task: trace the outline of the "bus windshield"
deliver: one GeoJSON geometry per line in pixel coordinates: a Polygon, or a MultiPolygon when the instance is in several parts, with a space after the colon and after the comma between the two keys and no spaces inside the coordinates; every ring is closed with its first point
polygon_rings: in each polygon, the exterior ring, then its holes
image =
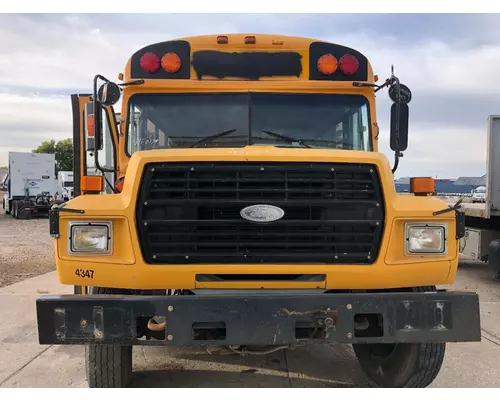
{"type": "Polygon", "coordinates": [[[127,146],[129,155],[138,150],[197,147],[243,147],[249,145],[262,145],[360,150],[371,151],[371,147],[368,102],[364,96],[354,95],[324,94],[235,93],[234,93],[212,94],[139,94],[132,97],[129,103],[127,146]]]}

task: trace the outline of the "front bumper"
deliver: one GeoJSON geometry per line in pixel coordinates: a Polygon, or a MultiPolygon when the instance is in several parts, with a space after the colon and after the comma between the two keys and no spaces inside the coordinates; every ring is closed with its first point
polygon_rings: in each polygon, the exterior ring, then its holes
{"type": "Polygon", "coordinates": [[[37,300],[37,313],[40,344],[119,344],[126,345],[139,344],[185,346],[214,344],[219,345],[293,345],[309,340],[302,336],[313,326],[325,334],[314,341],[351,343],[432,342],[481,341],[479,303],[478,294],[442,291],[438,292],[385,293],[279,294],[248,294],[168,296],[117,296],[45,295],[37,300]],[[166,318],[165,340],[137,341],[137,320],[161,315],[166,318]],[[379,331],[375,330],[368,336],[355,328],[359,316],[376,315],[381,322],[379,331]],[[216,328],[221,340],[206,339],[203,333],[216,328]]]}

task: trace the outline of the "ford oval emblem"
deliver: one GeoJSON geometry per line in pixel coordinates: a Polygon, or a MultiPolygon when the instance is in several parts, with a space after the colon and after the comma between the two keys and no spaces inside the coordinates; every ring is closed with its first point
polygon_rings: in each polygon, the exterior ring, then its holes
{"type": "Polygon", "coordinates": [[[269,205],[253,205],[245,208],[240,211],[241,217],[249,221],[256,222],[260,222],[264,223],[276,221],[280,219],[285,215],[284,211],[280,208],[275,206],[269,205]]]}

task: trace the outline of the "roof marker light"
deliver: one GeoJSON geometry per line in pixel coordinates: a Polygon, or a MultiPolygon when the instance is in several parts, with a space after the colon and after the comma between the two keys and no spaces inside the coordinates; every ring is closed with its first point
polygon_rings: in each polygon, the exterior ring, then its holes
{"type": "Polygon", "coordinates": [[[217,44],[228,44],[228,37],[226,36],[218,36],[217,39],[217,44]]]}

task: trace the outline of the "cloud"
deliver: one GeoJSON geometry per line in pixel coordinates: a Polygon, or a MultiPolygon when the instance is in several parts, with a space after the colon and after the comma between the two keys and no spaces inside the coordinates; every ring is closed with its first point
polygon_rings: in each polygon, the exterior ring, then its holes
{"type": "Polygon", "coordinates": [[[16,95],[2,93],[0,97],[0,130],[1,134],[0,165],[7,165],[7,151],[30,151],[44,141],[53,139],[60,140],[72,136],[71,106],[69,97],[55,96],[16,95]]]}
{"type": "MultiPolygon", "coordinates": [[[[356,48],[368,57],[381,81],[389,76],[391,63],[402,82],[411,88],[414,97],[410,105],[410,141],[397,175],[436,175],[440,176],[479,175],[484,173],[487,116],[498,112],[500,105],[496,81],[500,63],[500,15],[395,14],[321,14],[254,15],[206,14],[176,15],[168,14],[84,14],[58,15],[44,14],[16,15],[0,15],[0,129],[3,135],[0,150],[0,165],[5,163],[8,149],[33,148],[42,140],[71,137],[71,111],[69,93],[90,92],[93,75],[100,73],[113,79],[122,71],[128,58],[137,50],[146,45],[174,38],[204,34],[244,32],[269,33],[316,38],[356,48]]],[[[386,90],[377,94],[377,112],[381,129],[380,148],[392,162],[393,155],[389,148],[388,137],[390,104],[386,90]]]]}

